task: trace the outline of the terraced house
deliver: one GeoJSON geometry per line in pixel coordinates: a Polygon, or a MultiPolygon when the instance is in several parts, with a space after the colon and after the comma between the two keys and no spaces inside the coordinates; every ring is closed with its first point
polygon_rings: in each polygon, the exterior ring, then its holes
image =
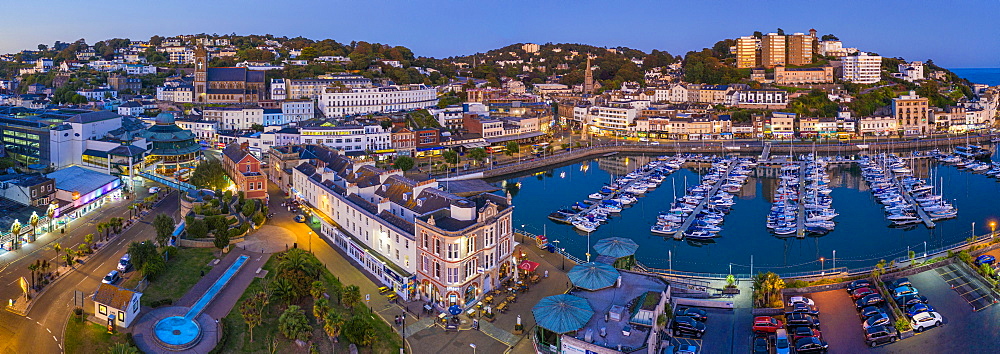
{"type": "Polygon", "coordinates": [[[291,195],[307,204],[320,224],[320,236],[341,249],[384,285],[389,287],[406,300],[419,299],[435,303],[440,307],[471,304],[513,274],[515,267],[511,256],[513,252],[512,207],[509,197],[486,193],[465,198],[439,189],[436,180],[418,182],[405,177],[400,170],[385,170],[375,167],[371,161],[353,161],[333,148],[320,145],[291,145],[272,148],[271,157],[281,159],[270,163],[279,165],[298,164],[291,171],[291,195]]]}

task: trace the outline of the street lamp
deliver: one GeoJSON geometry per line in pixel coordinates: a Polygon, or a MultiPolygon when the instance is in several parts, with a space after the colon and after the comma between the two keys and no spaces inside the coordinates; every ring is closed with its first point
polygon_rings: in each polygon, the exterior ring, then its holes
{"type": "MultiPolygon", "coordinates": [[[[552,242],[554,243],[557,251],[561,251],[563,250],[558,247],[561,241],[559,240],[553,240],[552,242]]],[[[564,261],[565,257],[561,254],[560,253],[561,263],[561,270],[564,270],[564,261]]]]}
{"type": "Polygon", "coordinates": [[[821,265],[821,272],[825,274],[825,259],[824,257],[820,257],[821,265]]]}
{"type": "Polygon", "coordinates": [[[470,343],[469,345],[473,350],[473,354],[475,354],[476,353],[476,349],[477,347],[474,343],[470,343]]]}
{"type": "Polygon", "coordinates": [[[402,343],[401,354],[405,354],[406,350],[405,349],[406,342],[405,341],[405,323],[406,313],[404,310],[401,314],[400,326],[401,340],[402,343]]]}
{"type": "Polygon", "coordinates": [[[989,225],[991,229],[991,238],[995,238],[995,232],[997,224],[996,221],[991,221],[990,220],[989,225]]]}

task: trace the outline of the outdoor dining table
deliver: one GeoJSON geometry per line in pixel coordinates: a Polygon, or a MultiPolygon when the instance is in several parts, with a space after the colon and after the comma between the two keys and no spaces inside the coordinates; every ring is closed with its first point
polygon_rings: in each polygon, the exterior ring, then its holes
{"type": "Polygon", "coordinates": [[[512,302],[510,303],[516,302],[516,296],[512,295],[507,297],[506,302],[512,302]]]}
{"type": "Polygon", "coordinates": [[[508,303],[505,301],[500,303],[499,303],[496,309],[500,312],[502,313],[506,312],[508,303]]]}
{"type": "Polygon", "coordinates": [[[493,299],[493,295],[489,295],[484,298],[484,302],[488,303],[492,303],[493,299]]]}

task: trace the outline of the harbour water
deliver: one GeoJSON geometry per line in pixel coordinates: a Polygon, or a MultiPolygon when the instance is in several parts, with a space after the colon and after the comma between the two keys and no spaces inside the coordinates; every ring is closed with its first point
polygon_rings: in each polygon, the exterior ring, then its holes
{"type": "Polygon", "coordinates": [[[948,69],[950,70],[960,77],[970,80],[973,83],[986,84],[991,86],[1000,85],[1000,68],[959,68],[955,69],[948,69]]]}
{"type": "MultiPolygon", "coordinates": [[[[749,273],[753,257],[753,272],[770,270],[781,273],[818,270],[835,266],[854,268],[870,266],[881,260],[905,256],[910,249],[920,256],[924,251],[947,246],[964,240],[972,234],[973,222],[978,235],[990,233],[989,220],[1000,222],[1000,205],[995,201],[1000,195],[1000,183],[989,177],[927,159],[914,161],[912,168],[917,177],[929,179],[932,173],[936,183],[943,186],[944,198],[954,203],[959,209],[957,218],[942,221],[933,229],[918,225],[903,229],[889,227],[881,206],[871,194],[856,165],[851,164],[832,167],[830,171],[833,206],[838,212],[836,229],[821,237],[776,237],[764,227],[778,179],[763,176],[750,178],[740,192],[730,214],[726,216],[719,237],[706,243],[695,243],[652,235],[649,230],[659,212],[667,209],[674,196],[683,194],[686,180],[688,186],[698,183],[700,172],[689,167],[670,174],[662,184],[590,234],[590,244],[609,236],[633,238],[640,246],[636,256],[638,261],[650,267],[698,272],[723,273],[749,273]]],[[[588,235],[568,225],[555,223],[547,218],[548,213],[585,199],[618,176],[624,175],[655,157],[651,156],[613,156],[557,167],[541,172],[494,181],[514,196],[514,226],[536,234],[546,234],[550,240],[560,240],[559,247],[582,259],[586,258],[588,235]]]]}

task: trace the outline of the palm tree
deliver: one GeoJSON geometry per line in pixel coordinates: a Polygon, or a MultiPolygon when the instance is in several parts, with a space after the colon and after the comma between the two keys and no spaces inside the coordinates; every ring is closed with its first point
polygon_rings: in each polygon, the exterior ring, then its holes
{"type": "Polygon", "coordinates": [[[318,322],[322,322],[325,318],[326,314],[331,311],[330,310],[328,299],[322,298],[314,301],[313,308],[313,314],[318,322]]]}
{"type": "MultiPolygon", "coordinates": [[[[104,232],[107,227],[105,223],[103,222],[99,222],[101,223],[97,223],[95,227],[99,234],[104,234],[104,232]]],[[[106,237],[104,238],[105,242],[107,240],[106,237]]]]}
{"type": "Polygon", "coordinates": [[[31,286],[33,290],[35,287],[36,272],[40,270],[41,266],[41,260],[35,260],[37,261],[33,263],[28,266],[28,268],[31,272],[31,286]]]}
{"type": "Polygon", "coordinates": [[[37,227],[40,220],[39,215],[38,217],[37,212],[33,212],[31,216],[30,215],[29,223],[32,227],[32,241],[34,241],[36,237],[37,233],[37,227]]]}
{"type": "Polygon", "coordinates": [[[46,211],[46,216],[48,220],[49,226],[48,228],[50,233],[52,230],[52,223],[54,220],[55,213],[58,207],[56,203],[50,203],[46,211]]]}
{"type": "Polygon", "coordinates": [[[325,314],[324,320],[324,324],[323,329],[326,334],[332,339],[334,343],[338,342],[344,320],[340,313],[334,311],[330,311],[325,314]]]}
{"type": "Polygon", "coordinates": [[[10,233],[15,237],[14,241],[15,245],[19,244],[20,243],[19,236],[21,231],[23,227],[19,220],[15,219],[15,221],[11,224],[10,233]]]}
{"type": "Polygon", "coordinates": [[[310,292],[311,296],[315,299],[320,299],[325,291],[325,287],[322,281],[314,281],[311,285],[310,292]]]}
{"type": "Polygon", "coordinates": [[[780,300],[780,292],[785,286],[784,281],[776,274],[772,272],[765,273],[758,273],[753,280],[753,300],[756,307],[768,307],[780,300]]]}
{"type": "Polygon", "coordinates": [[[880,279],[881,275],[885,274],[886,265],[886,261],[882,258],[876,265],[874,269],[871,273],[871,274],[875,279],[876,281],[880,279]]]}

